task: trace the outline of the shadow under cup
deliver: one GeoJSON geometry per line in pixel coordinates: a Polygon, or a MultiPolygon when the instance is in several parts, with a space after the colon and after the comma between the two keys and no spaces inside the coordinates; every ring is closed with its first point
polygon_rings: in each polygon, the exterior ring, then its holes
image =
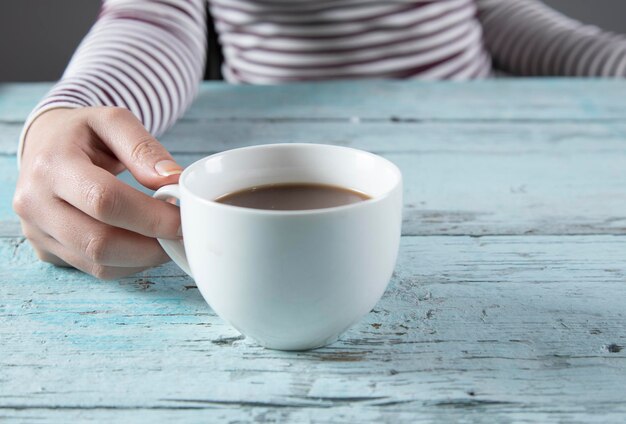
{"type": "MultiPolygon", "coordinates": [[[[370,153],[345,147],[309,144],[274,144],[231,150],[202,159],[188,167],[181,176],[177,193],[163,193],[180,197],[184,249],[177,261],[185,270],[184,255],[186,254],[191,274],[204,298],[217,314],[241,332],[269,348],[285,350],[303,350],[323,346],[336,340],[338,336],[372,309],[385,290],[394,269],[400,241],[402,217],[402,179],[399,169],[386,159],[370,153]],[[284,211],[252,209],[218,203],[213,200],[225,194],[256,186],[279,183],[307,183],[336,185],[368,194],[372,199],[343,206],[311,210],[284,211]]],[[[160,240],[175,261],[177,252],[172,252],[171,242],[160,240]]]]}

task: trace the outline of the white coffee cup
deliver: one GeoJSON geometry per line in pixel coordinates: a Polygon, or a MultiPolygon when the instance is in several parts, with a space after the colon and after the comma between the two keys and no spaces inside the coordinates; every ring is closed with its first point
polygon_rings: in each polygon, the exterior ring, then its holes
{"type": "Polygon", "coordinates": [[[187,167],[180,177],[179,184],[162,187],[153,195],[160,199],[177,198],[180,202],[183,242],[161,239],[160,243],[173,260],[194,279],[203,297],[218,315],[242,333],[269,348],[284,350],[304,350],[327,345],[372,309],[384,292],[395,267],[401,233],[402,214],[402,178],[399,169],[391,162],[377,155],[351,148],[312,144],[275,144],[242,148],[223,152],[202,159],[187,167]],[[343,206],[311,210],[283,211],[252,209],[214,202],[218,196],[252,187],[276,183],[314,183],[334,185],[359,191],[369,195],[371,199],[343,206]]]}

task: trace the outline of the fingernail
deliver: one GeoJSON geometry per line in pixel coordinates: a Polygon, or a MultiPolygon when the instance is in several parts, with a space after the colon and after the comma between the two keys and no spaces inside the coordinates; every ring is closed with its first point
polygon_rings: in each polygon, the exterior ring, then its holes
{"type": "Polygon", "coordinates": [[[155,163],[155,169],[158,174],[165,177],[182,173],[183,168],[174,161],[172,160],[163,160],[155,163]]]}

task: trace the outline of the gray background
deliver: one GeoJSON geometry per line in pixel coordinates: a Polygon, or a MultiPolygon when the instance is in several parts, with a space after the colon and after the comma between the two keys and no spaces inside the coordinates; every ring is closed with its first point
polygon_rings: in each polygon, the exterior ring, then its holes
{"type": "MultiPolygon", "coordinates": [[[[0,81],[37,81],[58,79],[76,46],[82,37],[88,30],[97,14],[101,0],[0,0],[0,56],[2,60],[0,67],[0,81]]],[[[626,34],[626,0],[545,0],[545,2],[573,17],[586,22],[595,24],[609,30],[626,34]]]]}

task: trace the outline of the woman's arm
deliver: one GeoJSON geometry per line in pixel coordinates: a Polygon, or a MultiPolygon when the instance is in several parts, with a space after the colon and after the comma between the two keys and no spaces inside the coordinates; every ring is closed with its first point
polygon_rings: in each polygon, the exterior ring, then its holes
{"type": "Polygon", "coordinates": [[[590,76],[621,77],[626,76],[626,37],[604,31],[594,26],[586,25],[565,16],[537,0],[477,0],[479,12],[478,17],[483,27],[484,41],[493,58],[495,68],[515,75],[534,76],[590,76]]]}
{"type": "Polygon", "coordinates": [[[114,176],[126,169],[144,186],[153,189],[176,182],[182,169],[154,136],[162,132],[179,117],[191,101],[201,78],[205,57],[205,10],[203,0],[106,0],[98,20],[79,47],[61,80],[31,114],[24,129],[18,156],[21,160],[20,171],[12,206],[20,218],[23,232],[41,260],[55,264],[74,267],[101,278],[117,278],[168,261],[156,238],[180,238],[180,215],[177,207],[166,202],[159,201],[124,183],[114,176]]]}
{"type": "Polygon", "coordinates": [[[42,113],[54,108],[76,108],[88,106],[118,106],[130,110],[153,135],[159,135],[175,122],[192,101],[203,74],[206,52],[206,10],[203,0],[182,1],[178,0],[104,0],[97,20],[78,48],[60,80],[29,116],[20,140],[19,159],[23,148],[23,141],[31,123],[42,113]]]}

